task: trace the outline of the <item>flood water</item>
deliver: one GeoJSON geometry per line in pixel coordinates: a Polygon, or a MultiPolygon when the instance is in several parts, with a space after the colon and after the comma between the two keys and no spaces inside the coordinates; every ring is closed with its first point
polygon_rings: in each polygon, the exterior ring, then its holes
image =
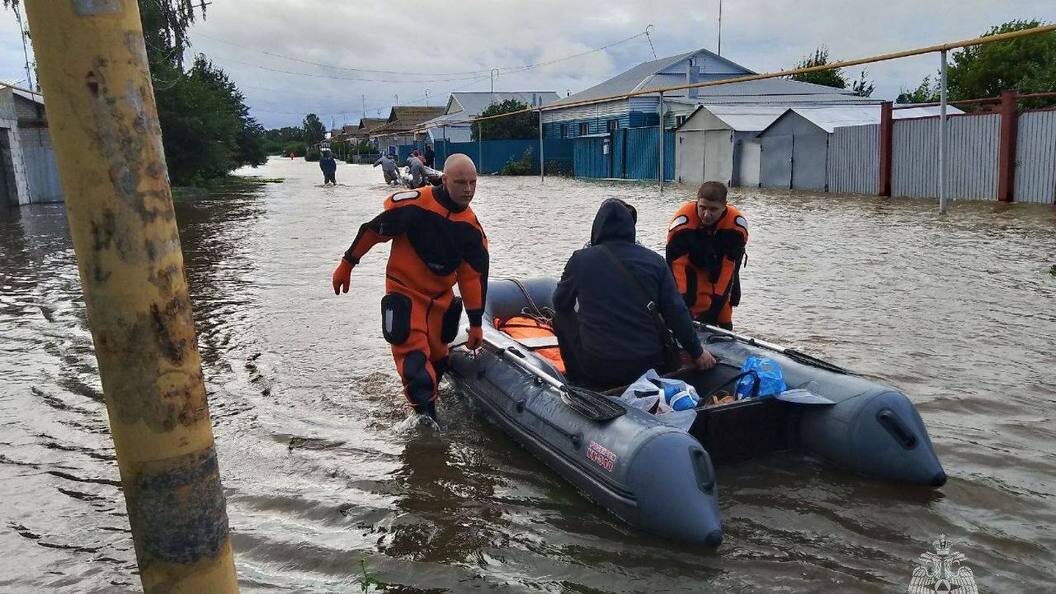
{"type": "MultiPolygon", "coordinates": [[[[337,188],[323,188],[316,164],[281,159],[246,174],[286,180],[246,189],[180,198],[177,209],[240,579],[244,592],[475,591],[542,592],[905,592],[917,558],[945,533],[986,592],[1052,591],[1056,578],[1056,281],[1056,218],[1050,206],[959,203],[942,219],[931,202],[735,190],[732,200],[746,213],[752,234],[737,329],[805,350],[900,387],[917,403],[950,479],[940,490],[913,489],[861,479],[789,453],[717,469],[726,541],[716,552],[656,540],[631,529],[587,500],[474,412],[467,399],[445,387],[441,411],[450,426],[444,435],[400,429],[404,402],[379,322],[386,246],[378,246],[354,272],[350,294],[334,296],[328,276],[360,225],[379,211],[386,189],[376,168],[340,165],[337,188]]],[[[0,211],[0,546],[0,592],[125,592],[140,589],[72,247],[61,204],[0,211]]],[[[585,242],[595,208],[607,196],[623,197],[639,208],[639,240],[661,250],[668,219],[692,189],[676,187],[659,196],[654,186],[549,179],[484,177],[473,205],[490,238],[493,278],[558,275],[567,256],[585,242]]]]}

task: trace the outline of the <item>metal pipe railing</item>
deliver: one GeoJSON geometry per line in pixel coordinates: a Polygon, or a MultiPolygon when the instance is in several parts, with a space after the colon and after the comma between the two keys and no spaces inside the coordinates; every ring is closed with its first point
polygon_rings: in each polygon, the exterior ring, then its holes
{"type": "Polygon", "coordinates": [[[500,114],[471,118],[459,123],[468,123],[511,116],[536,110],[547,111],[601,103],[635,97],[682,90],[711,87],[751,81],[785,77],[879,62],[973,46],[995,43],[1056,31],[1056,23],[1027,29],[916,48],[880,54],[863,58],[839,61],[817,66],[781,70],[767,73],[748,75],[719,80],[688,84],[673,85],[605,96],[585,100],[540,107],[529,107],[522,110],[500,114]]]}

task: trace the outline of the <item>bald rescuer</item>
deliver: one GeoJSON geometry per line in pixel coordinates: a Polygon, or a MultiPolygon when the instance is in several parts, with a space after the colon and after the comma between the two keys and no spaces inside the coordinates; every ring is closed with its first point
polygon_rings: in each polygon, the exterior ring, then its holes
{"type": "Polygon", "coordinates": [[[708,181],[699,187],[695,201],[684,203],[676,213],[669,226],[666,250],[666,259],[681,293],[695,320],[732,330],[732,308],[740,303],[739,271],[744,258],[748,234],[746,219],[737,208],[727,203],[727,187],[720,182],[708,181]]]}
{"type": "Polygon", "coordinates": [[[362,226],[332,275],[334,294],[349,291],[351,270],[375,244],[393,240],[386,271],[386,294],[382,300],[383,335],[389,344],[408,400],[416,412],[436,419],[435,403],[439,381],[448,364],[448,344],[456,338],[464,302],[470,325],[467,347],[474,351],[483,344],[482,317],[487,285],[489,257],[486,235],[469,205],[474,196],[477,174],[474,163],[465,154],[453,154],[445,161],[441,185],[393,193],[384,201],[384,212],[362,226]],[[452,288],[457,282],[462,298],[453,296],[452,288]]]}

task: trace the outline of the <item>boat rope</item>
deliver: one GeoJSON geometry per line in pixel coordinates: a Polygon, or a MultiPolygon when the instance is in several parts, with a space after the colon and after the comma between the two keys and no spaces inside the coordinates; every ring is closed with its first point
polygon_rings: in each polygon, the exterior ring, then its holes
{"type": "Polygon", "coordinates": [[[553,310],[548,307],[539,307],[523,283],[516,279],[511,278],[505,279],[513,283],[521,292],[527,301],[528,305],[521,310],[521,314],[551,327],[554,314],[553,310]]]}

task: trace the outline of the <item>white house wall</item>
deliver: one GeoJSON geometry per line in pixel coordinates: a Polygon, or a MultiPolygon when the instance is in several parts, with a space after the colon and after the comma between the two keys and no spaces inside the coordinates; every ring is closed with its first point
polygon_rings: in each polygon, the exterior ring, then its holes
{"type": "Polygon", "coordinates": [[[628,107],[626,100],[613,100],[615,101],[566,108],[558,110],[543,111],[543,123],[550,123],[620,115],[627,112],[628,107]]]}

